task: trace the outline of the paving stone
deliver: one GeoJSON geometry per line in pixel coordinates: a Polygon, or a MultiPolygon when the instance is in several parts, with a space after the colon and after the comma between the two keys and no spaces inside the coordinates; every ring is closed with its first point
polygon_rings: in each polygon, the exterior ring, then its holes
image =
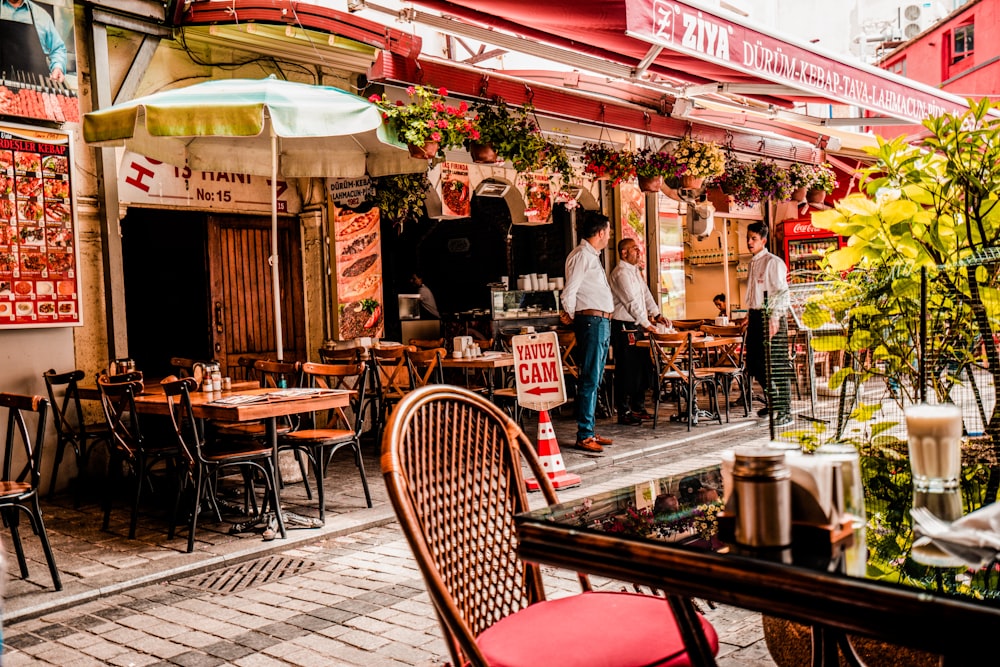
{"type": "Polygon", "coordinates": [[[261,651],[274,645],[281,642],[279,638],[259,632],[248,632],[234,637],[230,640],[234,644],[245,647],[254,651],[261,651]]]}
{"type": "Polygon", "coordinates": [[[261,632],[278,638],[284,640],[289,640],[310,633],[306,629],[286,623],[273,623],[263,626],[257,630],[261,632]]]}
{"type": "Polygon", "coordinates": [[[203,647],[202,651],[207,654],[226,661],[232,661],[245,656],[256,652],[256,650],[246,646],[231,642],[217,642],[217,643],[203,647]]]}

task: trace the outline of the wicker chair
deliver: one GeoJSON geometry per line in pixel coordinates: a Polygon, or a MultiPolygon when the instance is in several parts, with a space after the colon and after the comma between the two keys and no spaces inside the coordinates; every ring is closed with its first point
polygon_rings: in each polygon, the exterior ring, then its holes
{"type": "MultiPolygon", "coordinates": [[[[579,576],[586,593],[546,602],[539,566],[518,560],[514,515],[529,508],[520,461],[525,460],[549,503],[557,502],[556,494],[529,441],[519,427],[497,407],[478,395],[457,387],[437,385],[420,388],[405,396],[393,412],[383,441],[382,469],[392,504],[422,572],[455,665],[531,665],[587,667],[591,665],[690,665],[668,602],[661,598],[627,593],[590,592],[587,577],[579,576]]],[[[712,651],[719,645],[714,630],[704,619],[700,620],[712,651]]]]}

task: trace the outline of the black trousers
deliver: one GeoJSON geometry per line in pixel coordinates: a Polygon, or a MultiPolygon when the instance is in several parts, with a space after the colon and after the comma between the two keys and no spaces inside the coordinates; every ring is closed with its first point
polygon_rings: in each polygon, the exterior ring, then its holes
{"type": "Polygon", "coordinates": [[[765,343],[770,335],[769,323],[761,309],[750,309],[746,339],[746,363],[749,374],[758,382],[767,395],[769,407],[779,414],[786,414],[790,412],[790,383],[792,372],[789,350],[787,316],[781,316],[777,333],[770,340],[770,385],[767,381],[767,354],[765,348],[765,343]]]}
{"type": "Polygon", "coordinates": [[[611,320],[611,340],[614,356],[615,365],[614,384],[616,409],[620,415],[628,411],[638,412],[644,409],[646,393],[651,385],[651,379],[653,372],[649,349],[637,347],[634,343],[645,338],[645,334],[639,330],[637,323],[618,320],[611,320]]]}

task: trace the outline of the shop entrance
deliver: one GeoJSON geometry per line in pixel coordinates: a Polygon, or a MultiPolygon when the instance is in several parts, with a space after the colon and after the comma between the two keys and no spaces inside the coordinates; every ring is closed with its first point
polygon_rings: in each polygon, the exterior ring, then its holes
{"type": "MultiPolygon", "coordinates": [[[[125,296],[130,355],[148,376],[161,377],[172,372],[169,361],[172,356],[219,361],[225,374],[237,378],[244,377],[237,362],[239,357],[276,358],[270,270],[266,261],[270,251],[270,218],[261,216],[211,215],[201,212],[130,208],[122,223],[125,296]]],[[[284,359],[305,359],[305,337],[301,255],[299,231],[294,219],[279,218],[279,243],[284,351],[284,359]]]]}

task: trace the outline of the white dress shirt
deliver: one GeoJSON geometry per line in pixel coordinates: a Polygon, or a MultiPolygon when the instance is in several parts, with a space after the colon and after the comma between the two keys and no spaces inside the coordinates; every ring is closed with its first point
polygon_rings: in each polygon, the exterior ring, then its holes
{"type": "Polygon", "coordinates": [[[612,294],[604,268],[600,261],[600,253],[586,240],[582,240],[578,246],[568,255],[565,264],[565,286],[561,296],[561,308],[573,318],[578,311],[590,309],[611,313],[614,307],[612,294]]]}
{"type": "Polygon", "coordinates": [[[654,298],[637,265],[624,261],[620,261],[611,274],[611,289],[615,304],[612,319],[636,323],[645,328],[651,326],[650,317],[655,317],[661,314],[654,298]]]}
{"type": "Polygon", "coordinates": [[[774,254],[765,249],[753,256],[750,261],[748,272],[748,283],[746,303],[748,309],[764,309],[764,295],[767,291],[768,303],[772,320],[776,320],[786,313],[790,305],[787,278],[787,268],[784,262],[774,254]]]}

